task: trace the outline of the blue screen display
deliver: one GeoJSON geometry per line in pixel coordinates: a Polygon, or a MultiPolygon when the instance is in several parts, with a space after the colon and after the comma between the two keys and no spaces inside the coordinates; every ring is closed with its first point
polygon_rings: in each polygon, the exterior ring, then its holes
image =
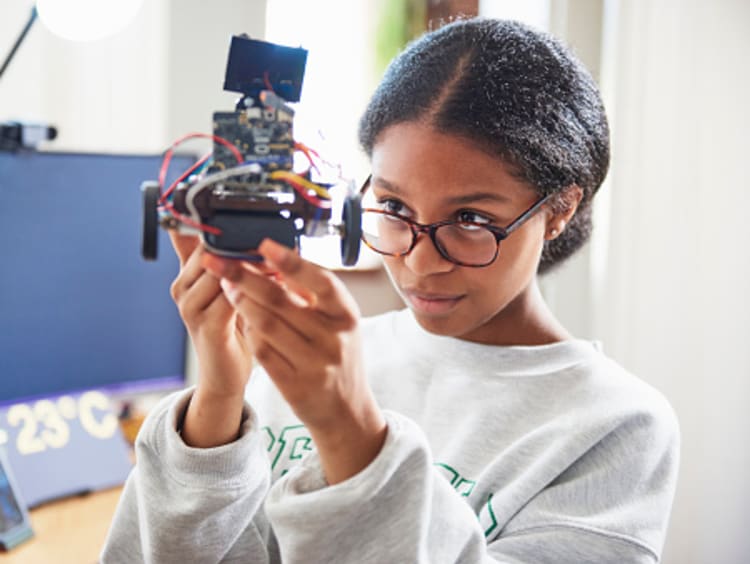
{"type": "MultiPolygon", "coordinates": [[[[148,263],[141,258],[142,203],[140,189],[141,181],[157,178],[162,156],[32,153],[0,153],[0,389],[0,402],[94,388],[123,389],[163,384],[168,387],[184,381],[186,334],[168,289],[178,270],[178,263],[163,229],[159,229],[159,260],[148,263]]],[[[173,158],[168,178],[175,178],[196,160],[192,157],[182,156],[173,158]]]]}

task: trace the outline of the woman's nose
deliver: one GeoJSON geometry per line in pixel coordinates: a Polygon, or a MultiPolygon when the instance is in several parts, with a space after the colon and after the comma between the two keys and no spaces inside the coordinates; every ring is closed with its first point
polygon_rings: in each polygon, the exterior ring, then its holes
{"type": "Polygon", "coordinates": [[[404,264],[416,274],[423,275],[446,272],[452,270],[456,265],[443,257],[435,246],[427,232],[418,232],[415,245],[409,254],[404,257],[404,264]]]}

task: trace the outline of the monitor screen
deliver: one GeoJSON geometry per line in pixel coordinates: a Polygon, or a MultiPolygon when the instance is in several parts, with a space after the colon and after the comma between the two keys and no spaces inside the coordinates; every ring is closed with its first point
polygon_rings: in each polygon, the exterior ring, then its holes
{"type": "MultiPolygon", "coordinates": [[[[146,262],[140,256],[142,221],[140,182],[157,178],[162,158],[158,155],[149,156],[24,152],[0,154],[0,312],[0,403],[89,389],[104,389],[121,392],[176,387],[184,383],[186,332],[168,290],[179,269],[165,230],[159,230],[160,256],[156,262],[146,262]]],[[[195,161],[194,157],[182,156],[173,158],[168,179],[175,178],[195,161]]]]}

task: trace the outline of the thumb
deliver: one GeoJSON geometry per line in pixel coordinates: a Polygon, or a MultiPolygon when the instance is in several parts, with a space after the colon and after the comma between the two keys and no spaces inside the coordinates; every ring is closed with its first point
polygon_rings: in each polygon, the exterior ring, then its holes
{"type": "Polygon", "coordinates": [[[180,266],[183,266],[186,261],[200,244],[200,238],[194,235],[181,235],[174,229],[169,229],[168,231],[171,242],[179,259],[180,266]]]}

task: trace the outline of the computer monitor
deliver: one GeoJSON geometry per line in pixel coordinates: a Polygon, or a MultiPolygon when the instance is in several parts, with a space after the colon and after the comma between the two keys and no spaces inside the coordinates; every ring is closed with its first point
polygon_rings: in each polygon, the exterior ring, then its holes
{"type": "MultiPolygon", "coordinates": [[[[152,263],[141,259],[141,181],[157,178],[162,156],[32,152],[0,153],[0,403],[98,388],[122,395],[182,386],[185,378],[186,332],[168,290],[178,271],[178,263],[164,231],[159,229],[160,258],[152,263]]],[[[174,157],[168,178],[174,178],[196,161],[191,155],[174,157]]]]}

